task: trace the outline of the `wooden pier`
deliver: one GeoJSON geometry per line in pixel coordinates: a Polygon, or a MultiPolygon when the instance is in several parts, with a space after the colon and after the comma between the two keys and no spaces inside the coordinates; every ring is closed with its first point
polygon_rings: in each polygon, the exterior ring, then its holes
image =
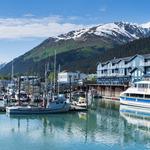
{"type": "Polygon", "coordinates": [[[122,92],[126,90],[129,86],[127,85],[111,85],[95,84],[90,84],[89,83],[88,88],[90,91],[91,89],[96,91],[98,94],[98,95],[102,96],[102,98],[110,99],[115,100],[119,100],[119,97],[122,92]]]}

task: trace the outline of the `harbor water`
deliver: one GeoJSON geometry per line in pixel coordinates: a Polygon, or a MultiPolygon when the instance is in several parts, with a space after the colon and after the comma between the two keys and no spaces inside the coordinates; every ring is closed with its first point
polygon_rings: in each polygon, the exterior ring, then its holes
{"type": "Polygon", "coordinates": [[[134,149],[139,150],[150,149],[150,121],[148,117],[144,118],[140,117],[130,118],[133,116],[127,115],[127,118],[122,115],[120,111],[120,106],[118,102],[114,102],[99,100],[93,100],[91,107],[87,112],[73,112],[65,114],[50,115],[18,116],[8,116],[4,113],[0,113],[0,146],[2,150],[65,150],[132,150],[134,149]]]}

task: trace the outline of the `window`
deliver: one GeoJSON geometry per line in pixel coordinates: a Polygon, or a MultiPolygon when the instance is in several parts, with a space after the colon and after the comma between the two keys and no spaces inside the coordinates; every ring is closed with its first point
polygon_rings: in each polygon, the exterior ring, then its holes
{"type": "Polygon", "coordinates": [[[143,98],[143,94],[130,94],[130,98],[131,97],[143,98]]]}
{"type": "Polygon", "coordinates": [[[129,93],[128,93],[125,95],[129,97],[129,93]]]}
{"type": "Polygon", "coordinates": [[[150,99],[150,95],[145,95],[145,99],[146,98],[150,99]]]}
{"type": "Polygon", "coordinates": [[[148,84],[138,84],[138,88],[148,88],[148,84]]]}

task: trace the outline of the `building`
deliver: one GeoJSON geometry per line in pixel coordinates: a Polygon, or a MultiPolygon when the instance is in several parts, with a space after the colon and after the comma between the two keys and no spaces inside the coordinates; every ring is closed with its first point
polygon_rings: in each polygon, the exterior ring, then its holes
{"type": "Polygon", "coordinates": [[[70,79],[71,79],[71,83],[78,83],[80,80],[80,83],[82,79],[83,81],[86,77],[87,76],[83,73],[77,72],[67,72],[63,71],[63,72],[58,73],[58,82],[64,84],[69,84],[70,83],[70,79]]]}
{"type": "Polygon", "coordinates": [[[26,83],[34,84],[39,82],[39,80],[38,76],[22,76],[20,77],[21,83],[28,84],[26,83]]]}
{"type": "Polygon", "coordinates": [[[97,68],[97,83],[105,85],[120,85],[127,84],[141,80],[144,76],[149,76],[150,74],[150,54],[145,54],[147,55],[136,55],[131,57],[119,58],[117,59],[115,58],[106,62],[98,63],[97,68]]]}

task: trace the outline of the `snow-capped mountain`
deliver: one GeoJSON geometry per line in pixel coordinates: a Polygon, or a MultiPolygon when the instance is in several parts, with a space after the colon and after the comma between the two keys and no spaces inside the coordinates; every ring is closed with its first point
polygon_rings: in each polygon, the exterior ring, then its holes
{"type": "MultiPolygon", "coordinates": [[[[147,27],[148,25],[145,24],[141,25],[129,23],[119,22],[113,22],[115,23],[110,23],[96,26],[91,28],[87,28],[76,31],[72,31],[66,34],[58,35],[60,36],[56,37],[56,41],[63,40],[73,39],[76,40],[84,40],[84,41],[94,36],[96,38],[103,38],[109,40],[111,40],[118,44],[120,43],[120,44],[135,40],[136,39],[143,38],[141,37],[146,37],[150,36],[150,28],[147,27]]],[[[149,27],[150,27],[150,23],[149,22],[149,27]]]]}
{"type": "Polygon", "coordinates": [[[148,22],[143,24],[142,23],[141,27],[150,29],[150,22],[148,22]]]}
{"type": "MultiPolygon", "coordinates": [[[[131,23],[119,22],[115,22],[113,23],[109,23],[86,28],[76,31],[72,31],[65,34],[60,35],[56,37],[50,37],[44,41],[42,43],[23,55],[15,59],[15,68],[16,72],[23,73],[31,73],[31,69],[34,72],[38,72],[42,74],[44,71],[45,66],[45,62],[50,61],[50,64],[53,64],[53,60],[54,50],[57,50],[57,56],[58,64],[61,64],[62,68],[68,70],[68,68],[74,70],[80,70],[87,71],[88,66],[91,66],[91,70],[94,70],[95,66],[101,55],[103,53],[111,48],[124,44],[137,39],[150,36],[150,29],[147,24],[140,25],[131,23]]],[[[13,64],[11,62],[1,69],[1,73],[9,73],[13,64]]],[[[112,53],[111,55],[115,57],[115,54],[112,49],[112,53]]],[[[103,56],[106,57],[108,56],[103,56]]]]}

